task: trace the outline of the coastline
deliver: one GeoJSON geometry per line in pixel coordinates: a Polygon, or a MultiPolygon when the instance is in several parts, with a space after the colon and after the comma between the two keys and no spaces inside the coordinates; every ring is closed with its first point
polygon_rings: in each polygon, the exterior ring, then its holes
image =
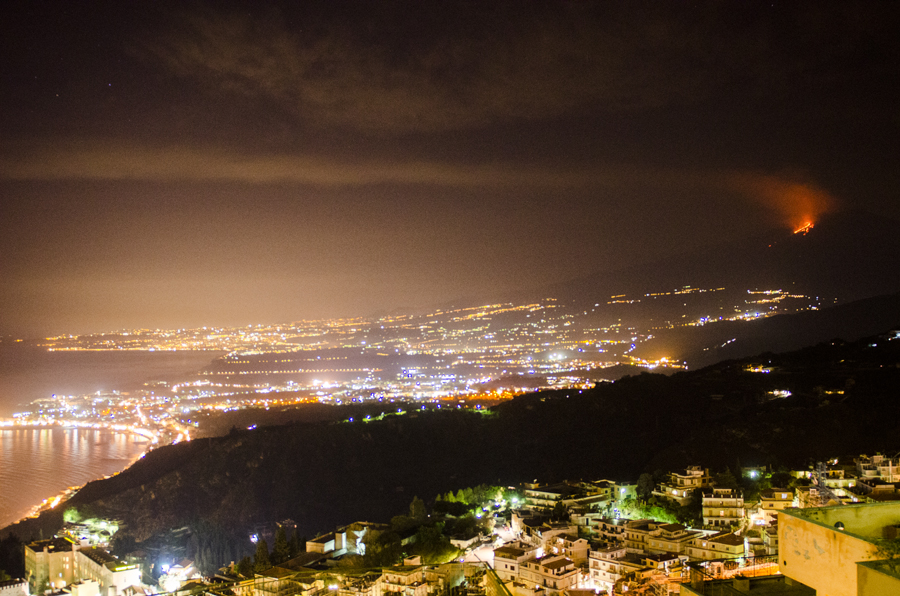
{"type": "Polygon", "coordinates": [[[48,421],[42,422],[30,421],[26,422],[16,421],[12,423],[7,419],[0,419],[0,431],[11,430],[45,430],[49,429],[106,431],[115,434],[132,436],[132,444],[137,444],[143,440],[147,441],[146,446],[130,458],[127,463],[115,472],[90,478],[81,484],[67,487],[25,510],[20,510],[8,521],[0,522],[0,531],[27,520],[37,518],[43,513],[63,505],[89,483],[97,480],[101,480],[113,477],[128,469],[148,453],[159,446],[156,435],[150,431],[144,429],[122,428],[116,428],[92,424],[67,423],[59,421],[48,421]]]}

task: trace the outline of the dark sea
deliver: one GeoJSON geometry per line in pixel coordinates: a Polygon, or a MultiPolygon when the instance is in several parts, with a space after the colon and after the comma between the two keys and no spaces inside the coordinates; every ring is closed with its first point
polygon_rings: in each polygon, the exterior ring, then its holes
{"type": "MultiPolygon", "coordinates": [[[[138,458],[150,446],[146,438],[126,433],[97,430],[55,428],[51,429],[0,428],[0,528],[21,518],[34,506],[59,494],[66,489],[121,471],[138,458]]],[[[212,352],[51,352],[23,344],[0,344],[0,418],[7,418],[26,408],[29,402],[55,394],[78,395],[110,390],[128,391],[140,388],[144,382],[155,380],[176,381],[189,378],[220,354],[212,352]]]]}

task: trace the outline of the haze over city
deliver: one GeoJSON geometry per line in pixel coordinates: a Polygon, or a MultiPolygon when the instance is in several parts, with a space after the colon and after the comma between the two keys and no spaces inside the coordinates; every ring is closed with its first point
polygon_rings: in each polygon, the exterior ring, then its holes
{"type": "Polygon", "coordinates": [[[3,27],[4,92],[0,123],[0,334],[22,338],[123,329],[230,326],[435,308],[472,299],[474,306],[594,272],[603,273],[740,238],[799,227],[827,212],[857,208],[895,218],[900,214],[897,199],[897,7],[889,3],[692,3],[688,4],[502,3],[255,3],[131,4],[20,3],[8,8],[3,27]]]}

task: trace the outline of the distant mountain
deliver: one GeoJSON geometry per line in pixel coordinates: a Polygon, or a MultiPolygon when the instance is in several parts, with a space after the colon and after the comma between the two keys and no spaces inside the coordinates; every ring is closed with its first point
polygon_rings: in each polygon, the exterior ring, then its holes
{"type": "Polygon", "coordinates": [[[837,338],[847,341],[854,341],[885,329],[900,328],[900,293],[869,298],[825,309],[771,317],[752,321],[728,321],[702,326],[686,326],[658,332],[652,341],[637,347],[635,355],[650,359],[666,356],[678,360],[686,361],[691,368],[698,368],[729,359],[743,358],[764,352],[783,352],[837,338]]]}
{"type": "Polygon", "coordinates": [[[900,222],[861,211],[850,211],[823,215],[806,234],[781,233],[755,237],[607,273],[595,273],[541,289],[537,294],[556,297],[561,300],[588,303],[617,294],[638,294],[687,286],[706,288],[784,288],[841,303],[900,291],[900,222]]]}

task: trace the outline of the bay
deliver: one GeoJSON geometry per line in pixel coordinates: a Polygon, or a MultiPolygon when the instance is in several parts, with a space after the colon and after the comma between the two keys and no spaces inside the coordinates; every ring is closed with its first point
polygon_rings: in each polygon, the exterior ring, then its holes
{"type": "Polygon", "coordinates": [[[92,480],[119,472],[138,459],[149,446],[149,441],[137,435],[103,430],[71,428],[23,428],[0,428],[0,528],[16,521],[27,515],[31,508],[71,487],[81,486],[92,480]]]}
{"type": "MultiPolygon", "coordinates": [[[[144,437],[127,433],[90,429],[38,428],[8,428],[0,428],[0,528],[18,520],[33,507],[65,490],[123,470],[150,446],[144,437]]],[[[178,381],[189,379],[221,353],[214,352],[49,352],[33,345],[0,343],[0,418],[8,418],[15,412],[25,409],[31,401],[56,394],[82,395],[99,391],[134,391],[151,381],[178,381]]]]}

